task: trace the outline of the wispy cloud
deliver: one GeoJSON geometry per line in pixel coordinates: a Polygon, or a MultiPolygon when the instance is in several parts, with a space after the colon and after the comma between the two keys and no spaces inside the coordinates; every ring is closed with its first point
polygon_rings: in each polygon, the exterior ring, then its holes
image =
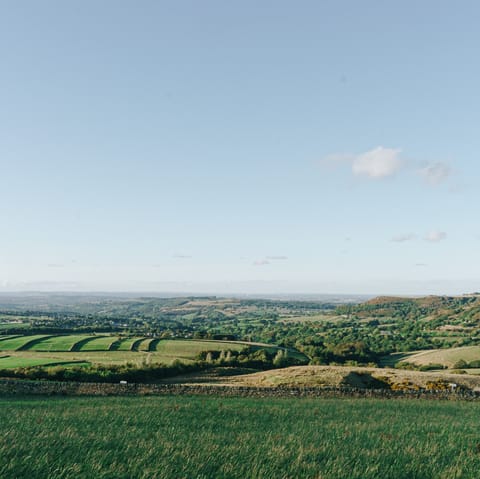
{"type": "Polygon", "coordinates": [[[56,263],[50,263],[46,266],[48,266],[48,268],[64,268],[65,266],[64,264],[56,263]]]}
{"type": "Polygon", "coordinates": [[[416,263],[415,266],[418,267],[426,267],[429,266],[425,263],[416,263]]]}
{"type": "MultiPolygon", "coordinates": [[[[443,231],[431,230],[424,235],[423,240],[427,241],[432,243],[439,242],[447,238],[447,233],[443,231]]],[[[390,239],[391,242],[402,243],[418,239],[418,235],[414,233],[407,233],[405,234],[400,234],[395,236],[390,239]]]]}
{"type": "Polygon", "coordinates": [[[271,256],[266,256],[266,259],[269,260],[287,260],[288,258],[287,256],[281,255],[275,255],[271,256]]]}
{"type": "Polygon", "coordinates": [[[193,257],[190,255],[178,254],[174,254],[173,257],[174,258],[185,259],[189,259],[193,257]]]}
{"type": "Polygon", "coordinates": [[[417,173],[423,178],[425,182],[432,186],[436,186],[445,181],[452,175],[452,169],[446,164],[442,162],[435,163],[429,164],[428,165],[418,170],[417,173]]]}
{"type": "Polygon", "coordinates": [[[415,234],[411,233],[406,233],[408,234],[403,234],[397,235],[391,238],[391,241],[400,243],[414,240],[418,237],[415,234]]]}
{"type": "Polygon", "coordinates": [[[439,242],[446,239],[447,237],[447,233],[442,231],[433,230],[429,232],[428,232],[424,238],[425,241],[432,242],[439,242]]]}
{"type": "Polygon", "coordinates": [[[266,259],[260,259],[262,260],[257,260],[253,262],[253,265],[256,266],[260,266],[269,265],[270,263],[271,262],[266,259]]]}

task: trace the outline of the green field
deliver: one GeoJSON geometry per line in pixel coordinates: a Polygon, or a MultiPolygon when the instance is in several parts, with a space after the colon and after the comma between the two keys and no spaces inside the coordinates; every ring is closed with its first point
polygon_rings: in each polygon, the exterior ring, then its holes
{"type": "Polygon", "coordinates": [[[139,350],[137,351],[150,351],[150,347],[152,343],[155,344],[159,341],[157,340],[152,338],[149,338],[141,340],[132,347],[136,348],[135,347],[139,350]],[[152,342],[156,341],[155,342],[155,343],[152,342]]]}
{"type": "Polygon", "coordinates": [[[213,341],[191,340],[161,340],[157,343],[156,352],[160,353],[164,356],[169,358],[192,359],[203,351],[212,350],[218,351],[230,349],[239,351],[245,348],[245,344],[230,342],[213,341]]]}
{"type": "Polygon", "coordinates": [[[79,347],[78,351],[109,351],[110,347],[117,341],[118,341],[118,337],[110,336],[100,336],[98,337],[94,337],[85,342],[79,347]]]}
{"type": "Polygon", "coordinates": [[[0,341],[7,340],[5,339],[10,339],[20,336],[18,335],[1,335],[0,337],[0,341]]]}
{"type": "Polygon", "coordinates": [[[42,366],[66,366],[64,367],[72,366],[87,365],[90,363],[78,361],[60,361],[50,358],[37,358],[25,357],[5,356],[0,358],[0,369],[6,369],[27,367],[42,366]]]}
{"type": "MultiPolygon", "coordinates": [[[[80,341],[84,341],[92,335],[62,335],[60,336],[46,337],[46,338],[34,344],[28,348],[28,351],[61,352],[66,352],[71,351],[74,346],[80,341]]],[[[0,350],[2,347],[0,344],[0,350]]]]}
{"type": "Polygon", "coordinates": [[[434,479],[477,478],[480,467],[478,420],[480,403],[409,400],[374,400],[272,399],[184,397],[91,398],[0,398],[0,478],[5,479],[37,478],[161,479],[184,478],[207,479],[219,478],[382,479],[430,478],[434,479]]]}
{"type": "Polygon", "coordinates": [[[143,341],[143,338],[134,337],[132,338],[126,338],[120,339],[119,343],[115,349],[115,350],[120,351],[131,351],[133,346],[139,341],[143,341]]]}
{"type": "Polygon", "coordinates": [[[28,336],[21,336],[10,338],[0,342],[0,351],[14,351],[27,346],[31,343],[34,344],[38,341],[51,337],[48,335],[32,335],[28,336]]]}
{"type": "Polygon", "coordinates": [[[274,352],[279,348],[275,346],[251,343],[205,340],[157,339],[137,337],[125,338],[118,343],[119,338],[115,336],[69,335],[50,336],[46,335],[19,336],[1,340],[0,335],[0,354],[3,350],[10,355],[10,360],[0,363],[0,368],[11,368],[56,363],[81,361],[93,364],[116,365],[128,363],[139,365],[146,363],[151,364],[170,364],[176,360],[187,362],[193,362],[201,351],[214,351],[231,350],[240,351],[249,345],[253,349],[264,348],[274,352]]]}

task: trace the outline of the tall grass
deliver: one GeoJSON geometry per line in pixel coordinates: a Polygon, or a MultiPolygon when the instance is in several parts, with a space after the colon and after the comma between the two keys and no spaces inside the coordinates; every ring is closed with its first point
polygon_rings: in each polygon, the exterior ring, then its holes
{"type": "Polygon", "coordinates": [[[70,398],[0,399],[0,475],[1,479],[20,478],[166,478],[233,478],[321,478],[325,479],[418,478],[477,478],[480,470],[480,432],[478,428],[480,403],[391,400],[260,399],[200,397],[70,398]]]}

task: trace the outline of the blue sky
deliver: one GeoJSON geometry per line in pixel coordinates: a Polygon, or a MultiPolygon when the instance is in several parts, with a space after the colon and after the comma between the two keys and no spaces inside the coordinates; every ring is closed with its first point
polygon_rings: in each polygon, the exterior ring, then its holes
{"type": "Polygon", "coordinates": [[[282,1],[104,1],[62,2],[4,2],[0,7],[0,156],[1,180],[0,290],[45,289],[289,293],[456,293],[480,290],[480,227],[477,219],[480,136],[480,65],[476,60],[480,39],[478,2],[282,1]]]}

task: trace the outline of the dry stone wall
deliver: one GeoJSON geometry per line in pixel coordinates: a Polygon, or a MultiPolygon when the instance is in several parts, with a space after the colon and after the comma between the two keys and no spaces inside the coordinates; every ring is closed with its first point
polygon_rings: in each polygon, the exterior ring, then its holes
{"type": "Polygon", "coordinates": [[[130,383],[126,384],[112,383],[93,383],[0,379],[0,396],[50,395],[69,396],[125,396],[148,395],[204,395],[226,397],[282,398],[287,397],[350,398],[360,398],[364,397],[388,399],[392,398],[421,399],[466,400],[480,400],[480,392],[472,391],[424,390],[408,391],[402,390],[398,391],[386,389],[337,388],[277,387],[266,388],[247,386],[194,385],[168,384],[148,384],[130,383]]]}

